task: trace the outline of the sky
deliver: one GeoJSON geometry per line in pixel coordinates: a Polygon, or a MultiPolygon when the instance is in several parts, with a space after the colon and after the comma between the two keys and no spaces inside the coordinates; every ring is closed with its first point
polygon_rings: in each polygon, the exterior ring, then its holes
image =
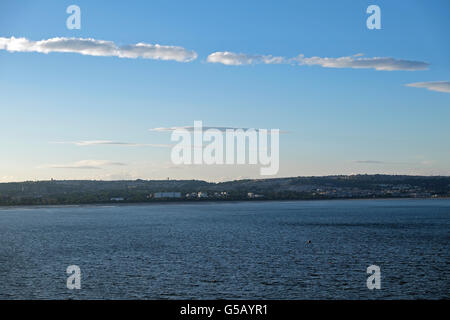
{"type": "Polygon", "coordinates": [[[236,179],[368,173],[435,175],[450,175],[450,82],[449,1],[283,1],[80,1],[4,1],[0,6],[0,182],[59,179],[198,179],[210,181],[223,181],[236,179]],[[259,165],[176,165],[171,161],[171,131],[150,129],[193,126],[195,120],[209,127],[280,129],[279,172],[273,176],[261,176],[259,165]],[[81,29],[68,29],[66,23],[69,16],[65,9],[76,4],[81,10],[81,29]],[[381,14],[381,29],[367,29],[366,21],[371,14],[365,11],[371,5],[379,6],[381,14]]]}

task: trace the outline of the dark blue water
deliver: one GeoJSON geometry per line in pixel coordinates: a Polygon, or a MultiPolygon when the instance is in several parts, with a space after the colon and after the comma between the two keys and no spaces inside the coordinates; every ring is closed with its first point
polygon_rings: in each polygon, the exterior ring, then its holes
{"type": "Polygon", "coordinates": [[[450,298],[450,283],[449,278],[450,200],[352,200],[346,201],[264,202],[145,205],[104,207],[98,206],[0,209],[0,299],[32,298],[37,299],[183,299],[187,298],[202,299],[232,298],[261,299],[335,299],[450,298]],[[381,267],[381,290],[368,290],[366,284],[366,268],[372,264],[381,267]],[[78,265],[81,269],[81,290],[68,290],[66,268],[70,265],[78,265]]]}

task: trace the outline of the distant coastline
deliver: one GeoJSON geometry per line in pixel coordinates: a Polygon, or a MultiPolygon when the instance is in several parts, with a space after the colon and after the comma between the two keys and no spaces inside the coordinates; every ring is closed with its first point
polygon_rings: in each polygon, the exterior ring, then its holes
{"type": "Polygon", "coordinates": [[[450,176],[414,176],[392,175],[341,175],[338,176],[277,178],[269,179],[251,179],[214,183],[197,180],[139,180],[117,181],[66,180],[34,181],[7,183],[0,183],[0,207],[23,206],[78,205],[100,205],[170,203],[193,203],[243,201],[330,200],[369,199],[415,199],[446,198],[450,197],[450,176]]]}

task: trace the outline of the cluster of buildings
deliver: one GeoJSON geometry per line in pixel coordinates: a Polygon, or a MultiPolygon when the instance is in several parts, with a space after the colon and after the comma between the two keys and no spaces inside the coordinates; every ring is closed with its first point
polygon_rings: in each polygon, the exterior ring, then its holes
{"type": "Polygon", "coordinates": [[[200,198],[198,199],[204,198],[208,198],[208,193],[206,192],[193,192],[185,194],[185,198],[191,199],[200,198]]]}
{"type": "MultiPolygon", "coordinates": [[[[241,200],[245,199],[254,200],[273,199],[282,198],[287,194],[289,199],[314,198],[320,199],[341,198],[431,198],[440,196],[436,192],[430,189],[410,184],[397,184],[379,183],[375,184],[358,186],[347,186],[343,187],[330,185],[303,185],[292,190],[287,191],[283,190],[273,194],[269,193],[261,194],[260,193],[239,191],[231,193],[227,191],[200,191],[184,193],[185,192],[157,192],[146,195],[148,200],[200,200],[204,199],[217,200],[241,200]]],[[[123,197],[110,198],[111,201],[116,202],[125,201],[123,197]]]]}
{"type": "Polygon", "coordinates": [[[227,198],[229,194],[227,193],[229,192],[218,192],[210,193],[201,191],[199,192],[192,192],[184,194],[180,192],[158,192],[151,194],[150,194],[148,198],[157,199],[180,199],[182,198],[191,199],[218,198],[227,198]]]}
{"type": "Polygon", "coordinates": [[[421,198],[434,197],[431,193],[424,190],[418,187],[409,185],[393,185],[381,184],[376,187],[378,188],[371,189],[367,189],[356,187],[351,188],[327,187],[318,188],[312,191],[312,196],[321,196],[341,198],[378,197],[404,197],[421,198]]]}
{"type": "MultiPolygon", "coordinates": [[[[181,198],[190,199],[204,199],[208,198],[213,199],[225,199],[230,196],[229,192],[224,191],[220,192],[208,192],[201,191],[197,192],[192,192],[184,194],[180,192],[159,192],[153,193],[148,196],[149,199],[183,199],[181,198]]],[[[264,196],[260,194],[248,193],[247,196],[250,199],[263,198],[264,196]]]]}

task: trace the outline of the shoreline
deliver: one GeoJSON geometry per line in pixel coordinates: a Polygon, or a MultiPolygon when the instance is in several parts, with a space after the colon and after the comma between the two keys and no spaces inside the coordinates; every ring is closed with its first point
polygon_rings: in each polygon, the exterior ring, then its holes
{"type": "Polygon", "coordinates": [[[0,205],[0,211],[11,209],[30,209],[35,208],[39,209],[48,208],[59,208],[82,207],[114,207],[137,206],[162,205],[175,205],[198,204],[234,203],[263,202],[306,202],[327,201],[325,202],[334,201],[347,201],[394,200],[392,201],[401,200],[415,200],[419,201],[424,200],[448,200],[450,197],[428,197],[424,198],[412,197],[381,197],[379,198],[340,198],[318,199],[240,199],[232,200],[220,199],[222,200],[215,199],[193,200],[166,200],[142,202],[129,202],[123,201],[119,202],[97,203],[64,204],[35,205],[31,204],[15,205],[0,205]]]}

